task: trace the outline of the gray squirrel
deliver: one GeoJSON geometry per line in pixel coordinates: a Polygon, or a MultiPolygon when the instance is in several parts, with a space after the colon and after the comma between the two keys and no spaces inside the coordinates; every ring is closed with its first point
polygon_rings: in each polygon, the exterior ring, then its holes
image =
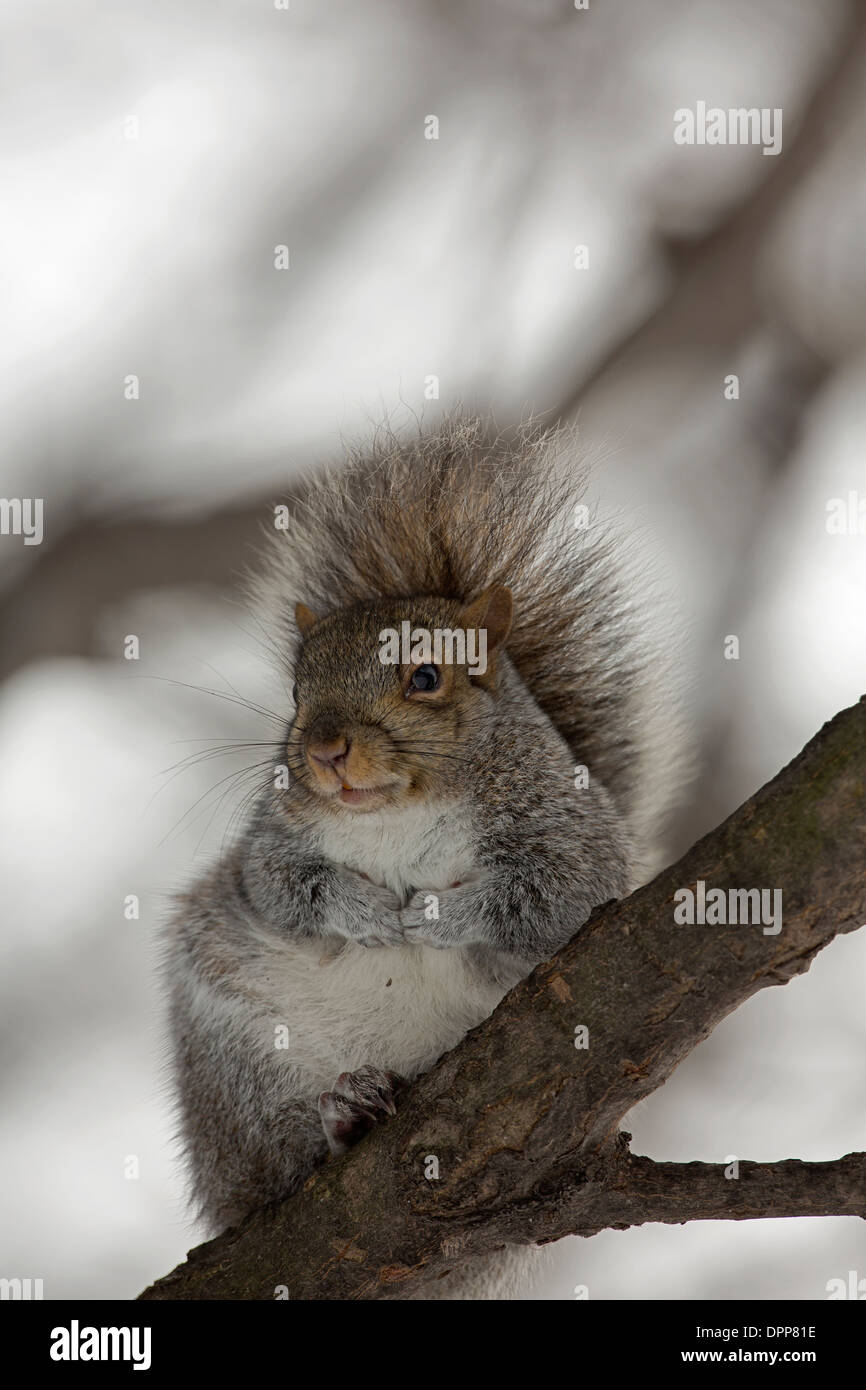
{"type": "MultiPolygon", "coordinates": [[[[490,438],[480,421],[456,420],[404,442],[385,432],[342,466],[306,479],[285,528],[275,531],[252,593],[282,659],[286,685],[286,738],[247,825],[223,858],[179,900],[165,938],[174,1070],[193,1197],[212,1234],[299,1187],[315,1167],[394,1113],[400,1090],[489,1015],[510,987],[569,940],[597,904],[628,892],[641,881],[678,773],[678,717],[612,539],[583,521],[580,474],[569,434],[526,426],[509,439],[490,438]],[[485,641],[484,660],[433,660],[437,632],[460,657],[459,634],[485,641]],[[397,633],[403,646],[390,661],[382,655],[397,633]]],[[[494,1296],[511,1284],[488,1265],[437,1287],[436,1297],[494,1296]]]]}

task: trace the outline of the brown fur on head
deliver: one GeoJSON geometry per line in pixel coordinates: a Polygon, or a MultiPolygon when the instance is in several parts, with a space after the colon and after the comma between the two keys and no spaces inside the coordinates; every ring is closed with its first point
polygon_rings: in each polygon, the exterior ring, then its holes
{"type": "Polygon", "coordinates": [[[334,809],[375,810],[432,795],[440,798],[457,784],[462,744],[471,734],[474,713],[497,692],[497,653],[507,636],[511,618],[511,594],[497,586],[467,605],[436,597],[354,604],[320,619],[304,603],[297,604],[296,619],[303,638],[295,669],[296,716],[288,737],[289,766],[296,780],[334,809]],[[447,639],[441,644],[443,661],[421,660],[427,653],[415,646],[422,633],[483,634],[485,661],[449,660],[456,650],[447,639]],[[406,623],[403,659],[394,660],[395,638],[402,637],[406,623]]]}

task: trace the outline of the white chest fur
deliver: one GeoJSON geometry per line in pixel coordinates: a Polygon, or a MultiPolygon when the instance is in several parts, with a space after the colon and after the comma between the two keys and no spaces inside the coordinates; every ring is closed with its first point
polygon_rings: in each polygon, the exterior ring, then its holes
{"type": "MultiPolygon", "coordinates": [[[[266,991],[276,1012],[288,1020],[295,1044],[285,1055],[287,1067],[300,1064],[296,1080],[313,1095],[330,1086],[338,1073],[370,1062],[412,1077],[428,1067],[492,1011],[505,992],[505,986],[485,977],[462,948],[437,950],[411,943],[393,948],[366,948],[347,942],[335,954],[323,943],[285,941],[266,964],[266,991]]],[[[360,872],[407,900],[415,889],[443,890],[468,876],[474,867],[468,823],[458,804],[444,811],[418,807],[397,813],[349,815],[331,819],[319,833],[319,848],[327,858],[360,872]]]]}
{"type": "Polygon", "coordinates": [[[319,847],[326,858],[366,875],[375,883],[387,886],[405,902],[415,889],[443,890],[466,878],[475,867],[466,815],[459,804],[433,810],[422,803],[415,807],[377,813],[348,813],[330,818],[319,832],[319,847]]]}

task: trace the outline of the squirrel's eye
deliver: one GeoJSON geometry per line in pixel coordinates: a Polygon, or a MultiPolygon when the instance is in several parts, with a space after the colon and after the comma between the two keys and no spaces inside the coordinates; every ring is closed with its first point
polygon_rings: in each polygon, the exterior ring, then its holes
{"type": "Polygon", "coordinates": [[[291,694],[292,700],[295,706],[298,707],[298,686],[295,682],[292,687],[291,694]]]}
{"type": "Polygon", "coordinates": [[[439,670],[431,664],[425,664],[418,667],[412,674],[409,684],[409,691],[431,692],[437,689],[441,682],[439,670]]]}

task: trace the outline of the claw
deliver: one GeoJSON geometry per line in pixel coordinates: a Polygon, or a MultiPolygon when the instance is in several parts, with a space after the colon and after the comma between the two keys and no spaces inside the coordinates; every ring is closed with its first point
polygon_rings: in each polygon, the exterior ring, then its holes
{"type": "Polygon", "coordinates": [[[396,1106],[391,1096],[386,1093],[384,1089],[379,1087],[379,1095],[381,1096],[383,1106],[389,1115],[393,1116],[396,1115],[396,1106]]]}
{"type": "Polygon", "coordinates": [[[395,1096],[405,1083],[400,1075],[367,1064],[356,1071],[339,1073],[332,1091],[321,1092],[318,1101],[318,1109],[330,1150],[334,1155],[342,1153],[361,1138],[384,1114],[391,1116],[396,1114],[395,1096]]]}

